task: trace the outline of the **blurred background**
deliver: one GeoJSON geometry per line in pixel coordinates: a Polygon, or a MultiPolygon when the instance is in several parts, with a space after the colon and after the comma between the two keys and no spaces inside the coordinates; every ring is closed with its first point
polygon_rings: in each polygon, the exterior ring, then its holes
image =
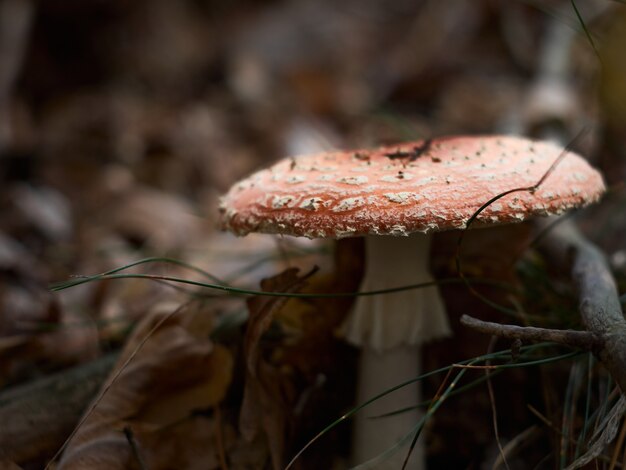
{"type": "MultiPolygon", "coordinates": [[[[131,342],[128,335],[137,322],[185,305],[190,293],[139,280],[106,282],[50,293],[49,284],[75,276],[102,272],[152,255],[180,259],[231,281],[257,288],[260,278],[278,273],[285,265],[285,252],[299,255],[289,264],[327,267],[320,288],[354,291],[358,283],[333,275],[330,245],[252,236],[239,240],[218,231],[218,199],[236,180],[285,156],[335,149],[356,148],[440,135],[510,133],[571,138],[586,129],[575,148],[601,170],[614,191],[586,222],[618,271],[626,267],[624,194],[619,185],[626,176],[626,5],[612,0],[394,0],[177,0],[0,0],[0,387],[9,391],[109,357],[131,342]]],[[[195,380],[216,391],[213,401],[175,408],[179,414],[159,422],[157,437],[138,425],[125,438],[118,429],[149,407],[145,403],[112,419],[125,450],[116,455],[129,468],[141,468],[127,443],[139,438],[149,468],[194,468],[191,462],[203,461],[201,468],[277,468],[319,430],[351,406],[355,351],[303,319],[311,305],[295,307],[296,315],[283,318],[283,328],[266,342],[265,356],[278,372],[290,371],[277,401],[301,406],[299,419],[261,425],[263,438],[243,439],[237,422],[242,396],[240,329],[216,339],[215,330],[224,317],[241,311],[242,306],[221,298],[202,305],[212,323],[199,331],[185,323],[188,345],[200,335],[206,343],[202,354],[229,366],[216,386],[215,375],[187,378],[165,389],[182,390],[195,380]],[[193,415],[193,428],[173,431],[170,426],[193,415]],[[336,356],[317,352],[311,341],[326,343],[336,356]],[[177,453],[163,444],[166,439],[180,447],[177,453]],[[198,418],[191,409],[211,409],[198,418]],[[281,359],[292,346],[292,362],[281,359]],[[304,367],[304,357],[318,358],[304,367]]],[[[435,468],[481,468],[494,451],[489,399],[482,393],[464,420],[453,410],[436,421],[427,454],[435,468]]],[[[0,439],[0,460],[35,469],[59,448],[111,366],[93,372],[95,385],[83,393],[79,407],[67,412],[57,400],[47,405],[48,435],[19,429],[24,443],[0,439]]],[[[494,241],[468,242],[468,265],[476,273],[506,276],[520,246],[507,237],[493,260],[494,241]]],[[[349,446],[347,425],[301,461],[302,468],[344,468],[349,446]]],[[[488,338],[458,339],[432,348],[439,356],[428,368],[486,352],[488,338]]],[[[503,406],[502,433],[511,437],[534,422],[521,397],[519,404],[503,406]]],[[[441,276],[451,271],[455,234],[441,237],[435,248],[434,268],[441,276]]],[[[543,398],[527,375],[511,373],[518,382],[502,396],[543,398]]],[[[487,318],[500,318],[452,289],[449,306],[455,315],[472,305],[487,318]]],[[[337,325],[348,304],[324,307],[330,327],[337,325]]],[[[177,365],[154,373],[160,383],[192,359],[185,355],[177,365]]],[[[182,267],[159,266],[155,272],[182,276],[182,267]]],[[[0,391],[0,422],[7,423],[6,406],[0,391]]],[[[359,257],[353,253],[346,269],[358,271],[359,257]]],[[[533,455],[536,464],[550,449],[547,443],[533,455]]],[[[93,446],[102,455],[115,455],[114,448],[93,446]]],[[[555,300],[541,292],[536,307],[555,300]]]]}

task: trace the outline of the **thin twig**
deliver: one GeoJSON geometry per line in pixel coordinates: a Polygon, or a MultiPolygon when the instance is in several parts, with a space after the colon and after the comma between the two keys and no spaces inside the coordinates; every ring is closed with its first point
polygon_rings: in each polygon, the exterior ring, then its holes
{"type": "Polygon", "coordinates": [[[601,338],[593,333],[587,331],[567,330],[550,329],[534,327],[525,327],[514,325],[505,325],[497,323],[484,321],[475,318],[468,315],[463,315],[460,320],[461,324],[482,333],[488,334],[509,339],[517,339],[528,342],[542,342],[549,341],[589,351],[593,351],[599,349],[603,344],[601,338]]]}

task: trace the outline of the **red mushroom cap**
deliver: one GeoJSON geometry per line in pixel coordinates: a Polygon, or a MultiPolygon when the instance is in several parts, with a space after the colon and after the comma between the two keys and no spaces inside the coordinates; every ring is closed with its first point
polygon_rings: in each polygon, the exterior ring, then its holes
{"type": "MultiPolygon", "coordinates": [[[[255,232],[284,234],[314,238],[337,238],[370,234],[395,235],[463,228],[477,209],[491,198],[507,190],[535,185],[563,152],[562,148],[552,143],[511,136],[481,136],[477,137],[453,137],[407,143],[370,150],[332,152],[284,159],[269,168],[258,172],[234,185],[221,201],[222,227],[239,235],[255,232]]],[[[605,190],[601,175],[576,153],[569,152],[535,191],[515,192],[495,201],[478,216],[476,225],[518,222],[533,216],[557,214],[597,201],[605,190]]]]}

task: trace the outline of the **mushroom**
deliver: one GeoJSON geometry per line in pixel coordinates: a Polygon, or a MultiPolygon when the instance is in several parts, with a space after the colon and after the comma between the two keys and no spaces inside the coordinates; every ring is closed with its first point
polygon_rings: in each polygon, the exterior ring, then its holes
{"type": "MultiPolygon", "coordinates": [[[[448,137],[402,144],[370,150],[331,152],[285,159],[235,184],[221,200],[222,227],[240,235],[256,232],[320,238],[366,237],[366,269],[361,290],[375,290],[431,281],[428,265],[431,232],[464,228],[477,209],[493,197],[510,189],[536,185],[564,150],[554,144],[510,136],[478,136],[474,137],[448,137]]],[[[419,374],[421,343],[450,334],[447,319],[437,290],[433,287],[376,296],[359,297],[343,328],[346,340],[362,348],[357,392],[359,403],[419,374]]],[[[520,222],[532,216],[556,214],[597,201],[604,190],[603,178],[577,154],[569,152],[535,191],[515,192],[495,201],[479,214],[471,227],[520,222]]],[[[420,417],[416,410],[376,420],[357,418],[353,456],[356,463],[370,458],[390,448],[412,429],[420,417]]],[[[419,385],[415,382],[373,403],[370,414],[378,414],[418,404],[420,394],[419,385]]],[[[400,468],[404,455],[397,453],[383,464],[387,468],[400,468]]],[[[419,468],[424,458],[414,455],[411,468],[419,468]]]]}

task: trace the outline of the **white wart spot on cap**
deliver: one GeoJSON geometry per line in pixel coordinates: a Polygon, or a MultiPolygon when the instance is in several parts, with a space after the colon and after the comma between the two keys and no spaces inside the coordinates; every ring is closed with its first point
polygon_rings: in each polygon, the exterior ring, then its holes
{"type": "Polygon", "coordinates": [[[399,225],[393,225],[389,231],[389,234],[395,236],[408,236],[409,234],[407,231],[406,226],[398,224],[399,225]]]}
{"type": "Polygon", "coordinates": [[[303,233],[303,236],[310,239],[323,238],[327,237],[326,231],[321,229],[316,229],[314,228],[303,233]]]}
{"type": "Polygon", "coordinates": [[[249,179],[237,183],[235,187],[237,191],[243,191],[252,187],[253,186],[253,182],[249,179]]]}
{"type": "Polygon", "coordinates": [[[344,183],[352,185],[360,185],[364,184],[368,182],[368,177],[364,175],[357,175],[359,176],[355,176],[343,177],[338,180],[338,182],[344,183]]]}
{"type": "Polygon", "coordinates": [[[380,181],[394,183],[402,180],[405,179],[404,174],[400,172],[399,173],[392,175],[385,175],[380,178],[380,181]]]}
{"type": "Polygon", "coordinates": [[[273,209],[280,209],[288,207],[292,207],[292,202],[296,199],[295,196],[289,195],[285,195],[287,196],[274,196],[272,200],[272,204],[271,204],[273,209]]]}
{"type": "Polygon", "coordinates": [[[322,205],[324,201],[320,198],[307,198],[301,203],[299,207],[306,210],[314,211],[318,210],[321,205],[322,205]]]}
{"type": "Polygon", "coordinates": [[[336,206],[331,210],[334,212],[342,212],[354,209],[364,205],[365,201],[365,197],[356,197],[344,199],[336,206]]]}
{"type": "Polygon", "coordinates": [[[354,227],[349,226],[344,229],[336,229],[335,232],[335,236],[338,238],[344,238],[353,236],[353,234],[357,231],[355,227],[354,227]]]}
{"type": "Polygon", "coordinates": [[[426,185],[437,180],[438,179],[434,176],[428,176],[430,177],[426,177],[419,180],[414,184],[418,185],[426,185]]]}
{"type": "Polygon", "coordinates": [[[398,193],[385,193],[384,195],[389,201],[400,204],[406,204],[413,200],[419,199],[416,194],[409,192],[400,192],[398,193]]]}
{"type": "Polygon", "coordinates": [[[460,220],[454,223],[453,222],[453,226],[458,229],[465,229],[466,227],[467,222],[464,220],[460,220]]]}
{"type": "Polygon", "coordinates": [[[226,198],[223,196],[219,198],[218,203],[218,208],[220,212],[224,213],[228,207],[226,198]]]}
{"type": "Polygon", "coordinates": [[[307,179],[302,175],[291,175],[293,176],[289,176],[285,181],[290,184],[296,184],[304,182],[307,179]]]}
{"type": "Polygon", "coordinates": [[[311,171],[315,169],[312,165],[308,165],[299,163],[297,163],[294,168],[294,170],[301,171],[311,171]]]}

